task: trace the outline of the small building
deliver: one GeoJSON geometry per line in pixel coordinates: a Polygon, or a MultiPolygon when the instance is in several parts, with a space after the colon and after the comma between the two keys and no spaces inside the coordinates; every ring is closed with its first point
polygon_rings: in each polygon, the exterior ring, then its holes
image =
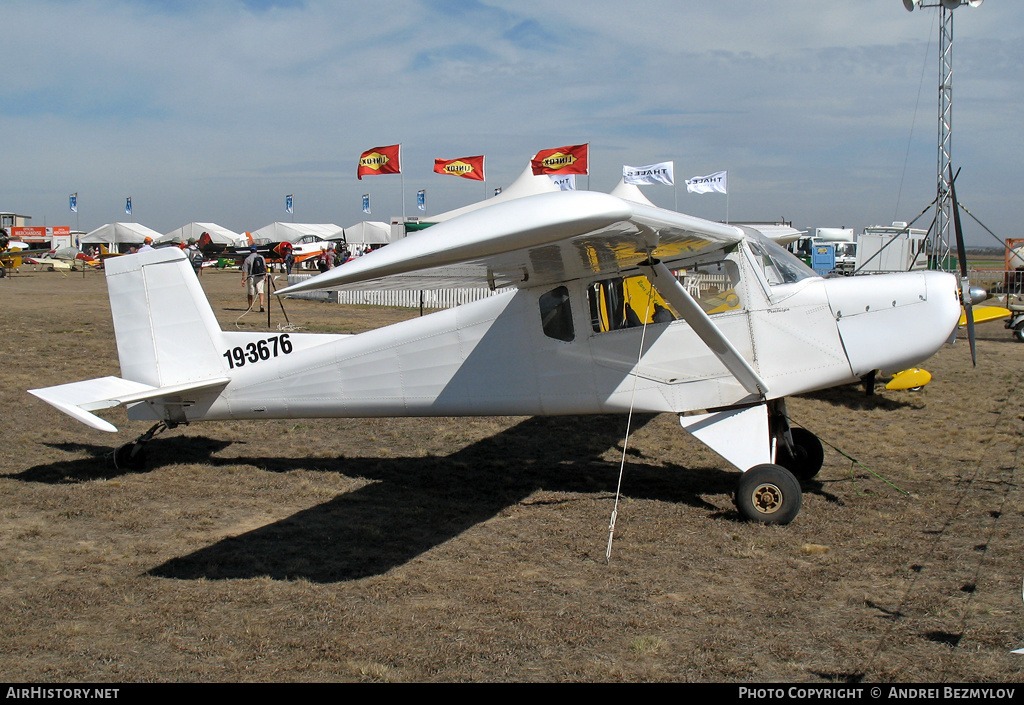
{"type": "Polygon", "coordinates": [[[13,227],[26,227],[30,226],[31,216],[27,216],[9,212],[0,212],[0,226],[8,230],[13,227]]]}

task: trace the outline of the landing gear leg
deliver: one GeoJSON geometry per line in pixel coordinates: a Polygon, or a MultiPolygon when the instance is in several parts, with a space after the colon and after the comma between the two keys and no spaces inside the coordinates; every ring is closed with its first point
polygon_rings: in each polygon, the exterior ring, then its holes
{"type": "Polygon", "coordinates": [[[802,509],[801,483],[788,464],[790,456],[799,471],[811,478],[820,469],[823,453],[815,437],[802,429],[790,429],[783,398],[745,407],[727,408],[679,417],[682,427],[739,469],[749,468],[740,477],[734,496],[734,502],[740,514],[747,520],[768,524],[789,524],[802,509]]]}
{"type": "Polygon", "coordinates": [[[115,449],[112,455],[115,468],[119,469],[136,470],[142,469],[145,465],[146,456],[145,449],[145,444],[158,434],[165,430],[174,428],[177,424],[170,422],[161,421],[152,427],[138,438],[115,449]]]}
{"type": "Polygon", "coordinates": [[[875,385],[877,373],[877,369],[872,371],[864,375],[861,379],[864,391],[867,396],[873,396],[875,392],[875,385]]]}
{"type": "Polygon", "coordinates": [[[821,442],[812,432],[800,427],[792,427],[786,414],[784,400],[777,400],[770,408],[770,423],[775,453],[775,463],[787,469],[801,482],[809,481],[817,475],[824,463],[824,450],[821,442]]]}

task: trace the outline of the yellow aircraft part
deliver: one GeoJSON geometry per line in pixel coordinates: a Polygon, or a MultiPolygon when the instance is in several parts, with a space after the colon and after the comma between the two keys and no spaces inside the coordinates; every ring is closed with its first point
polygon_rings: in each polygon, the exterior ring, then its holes
{"type": "Polygon", "coordinates": [[[899,390],[914,389],[922,387],[931,381],[931,375],[928,371],[917,368],[913,368],[899,372],[885,385],[886,389],[895,390],[899,390]]]}
{"type": "MultiPolygon", "coordinates": [[[[996,306],[984,306],[982,307],[974,307],[972,312],[975,323],[981,323],[994,320],[999,320],[1010,317],[1013,313],[1008,309],[996,306]]],[[[958,326],[967,326],[966,312],[962,310],[958,326]]]]}
{"type": "Polygon", "coordinates": [[[719,313],[739,308],[739,300],[738,296],[733,288],[729,288],[712,297],[702,300],[701,303],[706,313],[711,314],[719,313]]]}
{"type": "Polygon", "coordinates": [[[22,257],[14,256],[4,254],[6,255],[0,255],[0,262],[5,268],[14,269],[19,269],[22,265],[22,257]]]}
{"type": "Polygon", "coordinates": [[[648,279],[642,275],[628,278],[624,280],[624,294],[627,306],[631,307],[639,320],[643,323],[652,323],[656,305],[667,309],[667,304],[657,291],[653,289],[648,279]]]}

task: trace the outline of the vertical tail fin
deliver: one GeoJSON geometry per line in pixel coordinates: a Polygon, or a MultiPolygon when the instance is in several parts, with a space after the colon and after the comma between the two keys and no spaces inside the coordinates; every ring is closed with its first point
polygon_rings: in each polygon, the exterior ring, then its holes
{"type": "Polygon", "coordinates": [[[122,378],[156,387],[165,387],[193,382],[223,375],[222,351],[224,347],[220,327],[194,271],[183,252],[177,248],[163,248],[132,255],[107,259],[104,263],[122,378]]]}

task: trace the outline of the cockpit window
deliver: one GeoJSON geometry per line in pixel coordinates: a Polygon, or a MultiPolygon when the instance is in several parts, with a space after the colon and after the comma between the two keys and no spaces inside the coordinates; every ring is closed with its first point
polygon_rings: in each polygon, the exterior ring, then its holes
{"type": "Polygon", "coordinates": [[[542,326],[545,334],[549,337],[571,343],[575,336],[569,294],[566,286],[560,286],[540,296],[539,303],[542,326]]]}
{"type": "Polygon", "coordinates": [[[651,285],[648,279],[641,275],[625,278],[620,277],[591,283],[588,292],[593,331],[604,332],[639,326],[647,323],[669,322],[677,317],[651,285]]]}
{"type": "MultiPolygon", "coordinates": [[[[653,287],[645,276],[637,275],[625,278],[621,277],[595,282],[589,286],[588,295],[593,330],[599,333],[648,324],[667,323],[679,318],[679,314],[653,287]]],[[[741,302],[736,289],[739,279],[739,270],[735,262],[723,260],[697,264],[675,271],[676,278],[707,314],[712,315],[741,308],[741,302]]]]}
{"type": "Polygon", "coordinates": [[[738,266],[734,261],[722,260],[698,264],[679,271],[677,275],[679,280],[706,313],[712,315],[741,308],[742,303],[736,290],[740,279],[738,266]]]}
{"type": "Polygon", "coordinates": [[[776,243],[762,236],[751,236],[747,241],[757,263],[761,268],[768,284],[772,286],[797,282],[807,278],[816,277],[816,273],[791,253],[776,243]]]}

